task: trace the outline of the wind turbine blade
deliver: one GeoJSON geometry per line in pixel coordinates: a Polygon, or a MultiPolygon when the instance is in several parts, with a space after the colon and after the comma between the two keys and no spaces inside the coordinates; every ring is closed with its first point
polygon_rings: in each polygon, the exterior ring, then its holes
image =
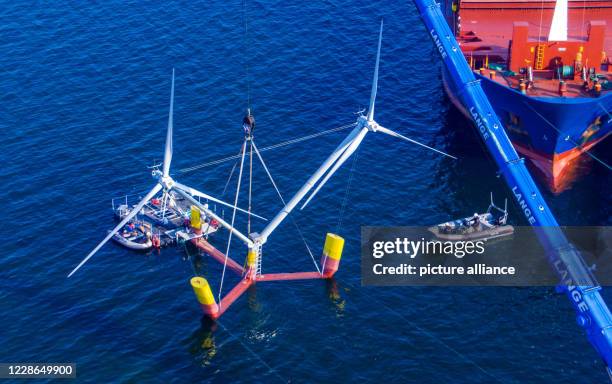
{"type": "Polygon", "coordinates": [[[202,211],[219,222],[222,226],[226,228],[250,247],[254,245],[253,241],[239,231],[233,227],[228,223],[209,209],[205,207],[192,196],[185,191],[179,188],[175,188],[177,193],[178,193],[195,205],[202,211]]]}
{"type": "Polygon", "coordinates": [[[161,184],[156,184],[154,188],[133,208],[131,210],[129,214],[111,231],[108,234],[79,264],[71,271],[67,277],[69,278],[87,262],[105,243],[137,214],[149,200],[155,196],[162,188],[161,184]]]}
{"type": "Polygon", "coordinates": [[[374,112],[375,106],[375,101],[377,93],[378,80],[379,72],[379,68],[381,49],[382,38],[383,28],[383,20],[381,19],[380,29],[379,34],[377,54],[374,75],[372,86],[370,101],[367,117],[367,121],[373,121],[374,112]]]}
{"type": "Polygon", "coordinates": [[[304,209],[307,205],[310,202],[323,186],[333,175],[342,165],[356,150],[364,138],[368,131],[368,127],[364,127],[359,133],[353,140],[341,156],[334,165],[329,171],[325,177],[318,185],[305,202],[300,209],[304,209]]]}
{"type": "Polygon", "coordinates": [[[456,157],[441,151],[409,138],[391,130],[383,127],[382,126],[378,126],[376,130],[376,132],[381,132],[407,141],[423,147],[438,153],[456,160],[457,159],[456,157]]]}
{"type": "MultiPolygon", "coordinates": [[[[174,187],[190,194],[204,198],[226,206],[232,208],[236,208],[237,210],[247,214],[249,214],[249,212],[245,210],[223,201],[190,187],[177,182],[175,182],[174,187]]],[[[250,215],[267,221],[267,219],[261,216],[251,213],[250,215]]]]}
{"type": "Polygon", "coordinates": [[[174,94],[174,84],[175,72],[173,67],[172,76],[171,95],[168,122],[167,135],[166,139],[164,156],[163,167],[163,176],[167,177],[169,174],[170,166],[172,158],[173,146],[172,138],[173,136],[173,116],[174,94]]]}

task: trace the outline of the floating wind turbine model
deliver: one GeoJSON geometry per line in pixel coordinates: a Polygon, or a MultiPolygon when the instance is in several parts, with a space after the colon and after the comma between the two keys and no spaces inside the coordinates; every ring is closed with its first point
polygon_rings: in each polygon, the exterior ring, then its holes
{"type": "MultiPolygon", "coordinates": [[[[174,81],[174,70],[173,68],[172,77],[171,94],[167,132],[162,170],[156,169],[152,170],[152,175],[157,181],[156,185],[150,191],[121,221],[70,273],[67,277],[70,277],[78,270],[106,243],[133,218],[137,215],[144,206],[161,190],[163,190],[163,201],[166,202],[171,190],[175,191],[190,201],[208,215],[217,220],[219,224],[231,231],[238,237],[249,243],[251,242],[247,237],[235,229],[192,196],[197,196],[238,210],[242,212],[249,213],[244,210],[173,180],[170,174],[170,168],[173,151],[173,144],[172,140],[173,130],[174,81]]],[[[263,218],[256,215],[250,214],[259,218],[263,218]]]]}
{"type": "Polygon", "coordinates": [[[288,202],[282,200],[284,207],[267,225],[260,233],[254,232],[245,235],[233,227],[236,210],[244,211],[237,207],[238,196],[247,147],[254,151],[279,194],[278,189],[254,141],[252,132],[248,130],[241,152],[240,171],[234,205],[228,204],[173,180],[169,175],[169,170],[172,153],[172,116],[174,85],[173,80],[168,129],[163,167],[163,173],[156,169],[152,174],[157,180],[157,184],[143,199],[71,273],[69,277],[87,261],[118,231],[157,193],[163,189],[166,194],[172,189],[184,197],[206,214],[215,219],[230,232],[226,254],[221,253],[201,237],[192,239],[193,244],[224,265],[219,290],[218,303],[212,293],[208,281],[202,277],[191,278],[191,284],[202,309],[206,315],[213,319],[217,318],[249,287],[257,282],[285,280],[312,279],[331,278],[338,268],[344,240],[335,234],[327,234],[320,269],[314,258],[312,259],[317,271],[262,274],[261,270],[262,248],[271,234],[310,191],[316,184],[317,187],[302,206],[303,209],[320,190],[323,186],[357,149],[368,132],[378,132],[393,136],[455,159],[454,157],[381,126],[374,119],[374,112],[378,81],[383,25],[381,20],[374,76],[368,112],[359,116],[354,128],[317,170],[288,202]],[[201,197],[233,208],[232,224],[228,224],[192,196],[201,197]],[[247,245],[248,251],[244,266],[228,257],[232,235],[235,235],[247,245]],[[226,267],[240,276],[241,280],[225,296],[221,297],[226,267]]]}

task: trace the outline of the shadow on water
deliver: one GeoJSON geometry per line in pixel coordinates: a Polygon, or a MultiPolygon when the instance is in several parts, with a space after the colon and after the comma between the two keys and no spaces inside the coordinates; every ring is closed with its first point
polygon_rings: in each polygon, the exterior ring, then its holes
{"type": "Polygon", "coordinates": [[[217,353],[217,347],[215,337],[215,332],[219,329],[217,322],[205,316],[202,316],[200,324],[200,328],[195,331],[190,337],[191,341],[189,348],[189,354],[198,361],[201,366],[209,366],[217,353]]]}
{"type": "MultiPolygon", "coordinates": [[[[216,370],[224,364],[225,355],[233,355],[224,349],[229,348],[235,353],[239,349],[246,360],[257,360],[264,361],[265,357],[260,354],[258,346],[269,344],[278,334],[281,330],[258,297],[258,288],[255,284],[246,291],[246,307],[245,300],[239,299],[225,316],[235,317],[238,313],[242,321],[240,327],[233,326],[229,328],[223,325],[223,319],[213,320],[206,316],[200,317],[200,325],[188,338],[188,347],[189,356],[196,361],[199,366],[216,370]],[[240,329],[240,334],[235,335],[231,329],[240,329]],[[223,348],[223,355],[219,354],[223,348]]],[[[321,295],[314,295],[313,299],[317,301],[321,298],[326,298],[335,317],[339,318],[345,315],[346,300],[341,292],[349,292],[349,288],[340,286],[337,280],[333,278],[322,281],[312,281],[322,288],[321,295]]],[[[314,291],[310,291],[306,294],[312,295],[314,291]]]]}

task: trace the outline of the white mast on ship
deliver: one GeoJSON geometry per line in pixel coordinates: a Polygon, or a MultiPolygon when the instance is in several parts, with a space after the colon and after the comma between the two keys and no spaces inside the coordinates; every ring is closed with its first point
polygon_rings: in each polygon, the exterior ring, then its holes
{"type": "Polygon", "coordinates": [[[568,0],[557,0],[555,6],[554,13],[550,30],[548,38],[549,41],[567,41],[568,37],[568,0]]]}

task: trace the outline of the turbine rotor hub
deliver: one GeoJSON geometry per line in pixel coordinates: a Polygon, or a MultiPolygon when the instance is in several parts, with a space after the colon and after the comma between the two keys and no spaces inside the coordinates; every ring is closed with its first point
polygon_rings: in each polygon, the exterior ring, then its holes
{"type": "Polygon", "coordinates": [[[172,188],[175,182],[174,181],[170,176],[162,176],[159,180],[160,184],[166,189],[168,190],[172,188]]]}

